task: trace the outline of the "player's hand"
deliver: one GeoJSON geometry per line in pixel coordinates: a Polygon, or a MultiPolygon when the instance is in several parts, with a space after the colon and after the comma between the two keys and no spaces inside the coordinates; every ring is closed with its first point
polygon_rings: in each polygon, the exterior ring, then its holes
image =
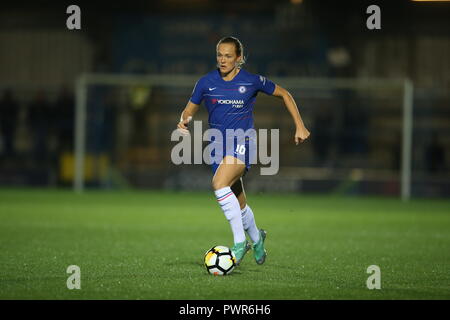
{"type": "Polygon", "coordinates": [[[304,141],[309,137],[310,133],[304,126],[301,126],[297,127],[294,138],[296,146],[304,141]]]}
{"type": "Polygon", "coordinates": [[[177,126],[177,130],[183,135],[189,135],[188,126],[189,122],[193,119],[192,118],[190,115],[189,117],[179,122],[177,126]]]}

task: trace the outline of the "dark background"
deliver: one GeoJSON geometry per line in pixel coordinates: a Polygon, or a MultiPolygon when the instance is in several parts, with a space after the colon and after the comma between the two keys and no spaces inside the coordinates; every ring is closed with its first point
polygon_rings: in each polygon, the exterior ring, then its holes
{"type": "MultiPolygon", "coordinates": [[[[450,188],[450,58],[450,3],[438,3],[403,1],[172,1],[67,2],[45,1],[21,2],[3,1],[0,17],[0,185],[70,187],[72,179],[75,80],[83,73],[143,74],[184,74],[201,76],[215,67],[215,43],[223,36],[234,35],[244,43],[248,71],[279,79],[290,77],[367,79],[411,79],[414,85],[413,171],[412,191],[414,196],[448,196],[450,188]],[[376,3],[381,9],[381,30],[368,30],[366,7],[376,3]],[[66,8],[74,3],[81,8],[81,30],[68,30],[66,8]]],[[[282,131],[282,167],[278,181],[272,181],[272,187],[285,186],[283,168],[299,168],[299,175],[287,191],[329,192],[339,190],[350,193],[398,194],[401,132],[401,93],[378,91],[366,96],[351,90],[330,91],[315,93],[292,91],[312,136],[299,154],[286,148],[291,131],[282,131]],[[348,188],[345,183],[355,175],[354,169],[361,169],[364,177],[348,188]],[[328,169],[325,177],[320,169],[328,169]],[[387,129],[378,124],[390,124],[387,129]]],[[[174,93],[163,88],[152,87],[148,104],[138,109],[120,97],[123,89],[96,86],[89,88],[87,133],[87,149],[95,164],[86,177],[88,186],[113,188],[127,186],[150,188],[207,188],[209,169],[188,171],[207,177],[192,187],[192,176],[186,176],[186,167],[176,167],[170,163],[170,135],[189,96],[190,90],[174,93]],[[124,133],[125,122],[133,129],[131,133],[124,133]]],[[[283,123],[276,122],[263,97],[256,118],[263,127],[283,127],[283,123]]],[[[271,190],[254,174],[253,190],[271,190]]]]}

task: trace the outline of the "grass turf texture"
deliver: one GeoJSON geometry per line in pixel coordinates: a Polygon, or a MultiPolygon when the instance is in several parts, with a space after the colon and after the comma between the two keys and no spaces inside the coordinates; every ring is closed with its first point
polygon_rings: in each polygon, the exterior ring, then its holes
{"type": "Polygon", "coordinates": [[[230,276],[218,277],[208,275],[203,265],[203,254],[214,245],[232,246],[231,230],[212,193],[126,192],[88,192],[79,196],[68,191],[26,190],[2,190],[0,196],[0,299],[450,299],[450,202],[441,200],[414,200],[406,204],[396,199],[254,194],[248,196],[259,226],[269,231],[266,242],[268,257],[263,266],[256,265],[251,250],[237,269],[230,276]],[[366,288],[367,268],[370,264],[381,267],[381,290],[370,290],[366,288]],[[68,290],[66,286],[68,266],[73,264],[81,267],[81,290],[68,290]]]}

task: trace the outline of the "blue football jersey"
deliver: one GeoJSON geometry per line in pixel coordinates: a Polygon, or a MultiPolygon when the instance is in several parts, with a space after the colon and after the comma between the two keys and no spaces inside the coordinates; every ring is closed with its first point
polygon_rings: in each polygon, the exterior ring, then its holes
{"type": "Polygon", "coordinates": [[[218,69],[217,69],[202,77],[196,84],[190,98],[191,103],[200,105],[203,101],[209,115],[208,121],[210,128],[214,128],[220,130],[224,135],[227,129],[241,129],[246,130],[254,127],[253,114],[253,109],[258,92],[263,92],[271,96],[275,89],[275,84],[263,76],[252,74],[243,69],[230,81],[223,80],[218,69]]]}

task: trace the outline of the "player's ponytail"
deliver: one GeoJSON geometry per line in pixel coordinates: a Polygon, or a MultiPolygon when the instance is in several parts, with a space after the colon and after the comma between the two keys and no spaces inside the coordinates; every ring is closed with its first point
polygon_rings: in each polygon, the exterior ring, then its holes
{"type": "Polygon", "coordinates": [[[246,59],[244,55],[244,47],[240,41],[240,40],[235,37],[229,36],[228,36],[219,40],[217,44],[216,49],[217,50],[220,44],[227,43],[231,43],[235,45],[236,53],[236,55],[241,57],[241,60],[237,63],[237,67],[240,68],[246,61],[246,59]]]}

